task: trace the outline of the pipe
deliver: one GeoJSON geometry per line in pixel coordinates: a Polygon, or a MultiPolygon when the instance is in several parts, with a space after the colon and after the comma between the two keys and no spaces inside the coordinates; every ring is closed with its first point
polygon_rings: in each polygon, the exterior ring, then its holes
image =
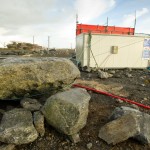
{"type": "Polygon", "coordinates": [[[77,87],[87,89],[85,90],[93,91],[93,92],[101,94],[112,97],[113,98],[119,99],[128,103],[134,104],[138,106],[146,109],[150,109],[150,106],[139,103],[125,98],[115,95],[102,91],[94,89],[94,88],[89,87],[77,84],[73,84],[73,87],[77,87]]]}

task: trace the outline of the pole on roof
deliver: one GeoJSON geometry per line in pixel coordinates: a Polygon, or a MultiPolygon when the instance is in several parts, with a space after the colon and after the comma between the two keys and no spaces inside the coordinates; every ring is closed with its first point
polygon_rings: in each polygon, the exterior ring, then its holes
{"type": "Polygon", "coordinates": [[[136,22],[136,12],[135,10],[135,15],[134,28],[134,34],[135,34],[136,22]]]}
{"type": "Polygon", "coordinates": [[[108,22],[109,20],[107,16],[107,18],[107,25],[108,27],[108,22]]]}
{"type": "Polygon", "coordinates": [[[78,21],[78,14],[76,14],[76,24],[80,23],[78,21]]]}

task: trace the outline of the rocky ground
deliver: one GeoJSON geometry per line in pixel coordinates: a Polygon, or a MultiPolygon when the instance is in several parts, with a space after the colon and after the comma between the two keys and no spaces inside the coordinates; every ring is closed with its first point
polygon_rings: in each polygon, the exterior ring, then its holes
{"type": "MultiPolygon", "coordinates": [[[[88,91],[91,96],[89,107],[89,113],[87,123],[85,127],[80,131],[80,135],[81,141],[76,144],[72,143],[67,136],[62,134],[58,132],[52,127],[45,122],[45,127],[46,131],[44,136],[39,138],[32,143],[18,146],[15,147],[15,150],[85,150],[89,149],[96,150],[102,149],[100,150],[149,150],[150,146],[141,144],[133,139],[129,139],[125,141],[115,145],[109,145],[97,136],[101,127],[105,125],[109,121],[109,117],[115,108],[121,106],[127,106],[132,107],[138,109],[143,112],[150,114],[150,110],[147,110],[142,108],[138,108],[137,106],[125,103],[115,99],[99,94],[88,91]]],[[[81,72],[81,78],[75,81],[75,83],[79,83],[85,85],[98,89],[113,93],[144,104],[146,105],[150,105],[150,72],[147,70],[133,70],[126,69],[122,70],[113,70],[107,71],[113,75],[113,77],[106,79],[102,79],[98,78],[98,76],[96,72],[89,73],[85,72],[81,72]]],[[[3,110],[10,110],[15,107],[21,107],[18,101],[14,102],[10,101],[0,101],[1,118],[2,116],[3,110]]],[[[36,97],[41,104],[44,104],[45,100],[50,96],[48,94],[43,96],[38,96],[36,97]]]]}
{"type": "Polygon", "coordinates": [[[17,56],[32,57],[71,57],[75,54],[75,50],[73,49],[58,49],[42,50],[37,50],[39,51],[35,50],[16,50],[4,49],[0,49],[0,57],[10,57],[10,55],[13,56],[17,56]]]}

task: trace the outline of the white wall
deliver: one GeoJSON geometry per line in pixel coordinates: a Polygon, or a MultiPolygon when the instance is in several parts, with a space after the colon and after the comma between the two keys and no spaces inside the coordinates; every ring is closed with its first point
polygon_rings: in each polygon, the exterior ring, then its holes
{"type": "Polygon", "coordinates": [[[85,35],[81,34],[77,36],[76,41],[76,59],[79,63],[80,61],[83,67],[84,65],[83,66],[84,61],[84,44],[83,46],[84,42],[84,36],[85,35]]]}
{"type": "MultiPolygon", "coordinates": [[[[117,35],[108,35],[92,34],[91,45],[91,49],[95,57],[97,63],[100,68],[127,68],[125,67],[134,68],[144,68],[148,66],[148,60],[144,60],[142,57],[144,37],[138,36],[131,36],[121,35],[123,36],[117,35]],[[118,46],[118,54],[113,54],[111,53],[112,49],[112,46],[118,46]]],[[[77,53],[80,53],[82,50],[83,55],[81,59],[82,66],[87,66],[87,62],[88,58],[87,59],[88,47],[88,43],[87,45],[88,39],[88,34],[82,34],[78,36],[77,37],[77,53]],[[83,51],[84,49],[84,53],[83,51]]],[[[96,64],[90,51],[90,67],[96,67],[96,64]]]]}

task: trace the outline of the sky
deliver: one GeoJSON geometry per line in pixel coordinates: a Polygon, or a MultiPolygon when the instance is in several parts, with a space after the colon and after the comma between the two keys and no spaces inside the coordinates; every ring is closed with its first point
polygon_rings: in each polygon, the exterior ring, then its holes
{"type": "Polygon", "coordinates": [[[50,48],[74,48],[75,44],[76,14],[78,14],[78,19],[79,23],[87,24],[106,25],[107,16],[109,19],[109,25],[111,26],[134,27],[135,13],[136,12],[137,21],[136,22],[136,33],[146,33],[150,34],[150,0],[60,0],[0,0],[0,48],[12,41],[30,42],[31,44],[33,41],[33,35],[34,37],[34,43],[47,47],[48,43],[48,36],[50,36],[50,48]]]}

